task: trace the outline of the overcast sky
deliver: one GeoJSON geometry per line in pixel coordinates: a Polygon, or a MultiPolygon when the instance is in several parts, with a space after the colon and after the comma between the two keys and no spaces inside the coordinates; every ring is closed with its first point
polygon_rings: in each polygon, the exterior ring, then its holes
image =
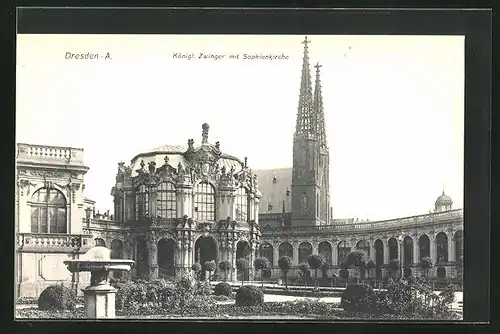
{"type": "MultiPolygon", "coordinates": [[[[223,152],[243,158],[247,156],[250,167],[256,169],[288,167],[292,165],[292,142],[298,102],[304,36],[153,35],[17,35],[17,109],[16,130],[17,142],[78,147],[85,149],[85,162],[91,168],[85,177],[86,196],[96,201],[98,209],[113,209],[111,193],[119,160],[128,163],[136,154],[165,144],[186,145],[189,138],[194,138],[197,145],[201,140],[201,125],[206,122],[210,124],[209,142],[219,141],[223,152]],[[200,53],[225,55],[224,59],[175,59],[173,53],[200,53]],[[244,53],[284,55],[289,59],[261,60],[242,59],[244,53]],[[104,58],[93,60],[64,59],[67,53],[97,53],[104,58]],[[240,54],[240,60],[228,59],[230,54],[240,54]]],[[[457,36],[309,36],[312,79],[314,83],[314,65],[318,60],[322,65],[322,87],[328,140],[330,148],[331,205],[336,218],[382,219],[427,213],[443,190],[453,198],[455,209],[463,205],[464,37],[457,36]]]]}

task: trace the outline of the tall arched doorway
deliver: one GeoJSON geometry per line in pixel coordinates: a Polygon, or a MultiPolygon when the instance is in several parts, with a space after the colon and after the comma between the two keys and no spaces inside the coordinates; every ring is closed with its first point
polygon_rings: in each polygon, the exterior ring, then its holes
{"type": "MultiPolygon", "coordinates": [[[[199,263],[203,266],[205,262],[210,261],[216,261],[217,255],[217,251],[216,244],[215,240],[211,237],[202,237],[197,238],[195,245],[195,262],[199,263]]],[[[201,273],[201,279],[205,279],[206,275],[204,268],[201,273]]]]}
{"type": "MultiPolygon", "coordinates": [[[[254,265],[250,262],[251,249],[249,244],[245,241],[239,241],[237,244],[236,259],[237,261],[241,259],[245,260],[248,264],[248,268],[254,265]]],[[[240,280],[249,280],[249,271],[248,269],[244,271],[237,270],[237,279],[240,280]]]]}
{"type": "Polygon", "coordinates": [[[307,263],[308,258],[311,254],[312,256],[312,245],[308,242],[302,242],[299,246],[299,264],[302,263],[307,263]]]}
{"type": "Polygon", "coordinates": [[[444,263],[448,262],[448,238],[445,232],[439,232],[436,236],[436,247],[437,263],[444,263]]]}
{"type": "Polygon", "coordinates": [[[413,264],[413,249],[414,245],[413,244],[413,240],[410,236],[406,236],[403,240],[403,246],[404,250],[403,251],[403,263],[404,267],[407,267],[413,264]]]}
{"type": "Polygon", "coordinates": [[[332,264],[332,247],[330,243],[325,241],[326,242],[321,242],[318,246],[318,252],[323,258],[327,264],[331,266],[332,264]]]}
{"type": "Polygon", "coordinates": [[[394,259],[398,259],[398,243],[396,239],[395,238],[391,238],[388,240],[389,256],[389,261],[393,260],[394,259]]]}
{"type": "Polygon", "coordinates": [[[293,250],[292,245],[288,242],[282,242],[279,247],[279,257],[287,256],[291,258],[289,259],[293,259],[293,250]]]}
{"type": "Polygon", "coordinates": [[[419,237],[419,258],[420,260],[425,257],[430,257],[430,241],[428,236],[424,234],[419,237]]]}
{"type": "Polygon", "coordinates": [[[171,239],[167,239],[163,238],[158,243],[158,257],[159,277],[175,277],[175,241],[171,239]]]}
{"type": "Polygon", "coordinates": [[[376,272],[375,270],[376,275],[376,279],[381,279],[382,277],[382,272],[381,268],[384,262],[384,248],[383,241],[379,239],[378,239],[374,241],[375,253],[375,258],[376,272]]]}

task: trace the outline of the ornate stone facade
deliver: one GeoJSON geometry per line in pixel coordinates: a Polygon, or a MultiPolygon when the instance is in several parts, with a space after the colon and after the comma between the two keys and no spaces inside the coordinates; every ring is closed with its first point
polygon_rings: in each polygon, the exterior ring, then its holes
{"type": "MultiPolygon", "coordinates": [[[[142,277],[176,276],[189,271],[193,263],[213,260],[217,263],[223,260],[227,260],[234,264],[238,257],[245,257],[252,267],[255,251],[258,247],[260,232],[258,221],[258,206],[261,195],[257,185],[257,179],[247,165],[247,159],[243,162],[236,158],[221,152],[219,143],[211,144],[208,141],[209,124],[203,124],[201,145],[194,148],[194,140],[189,139],[187,150],[177,146],[166,146],[135,156],[130,167],[119,162],[115,186],[112,191],[115,203],[115,221],[101,220],[90,220],[85,229],[102,243],[110,245],[114,242],[123,246],[121,252],[138,263],[130,275],[142,277]],[[250,249],[252,252],[242,252],[241,249],[250,249]],[[158,161],[164,161],[161,166],[157,168],[158,161]],[[128,240],[128,247],[124,246],[128,240]]],[[[236,273],[232,272],[230,278],[236,278],[236,273]]],[[[251,271],[246,276],[253,276],[251,271]]]]}
{"type": "Polygon", "coordinates": [[[83,149],[23,144],[18,144],[16,162],[15,216],[16,242],[16,283],[18,296],[37,296],[48,285],[63,282],[67,285],[78,290],[79,283],[88,280],[85,274],[71,274],[63,264],[64,260],[77,258],[92,246],[92,237],[82,233],[82,217],[84,217],[84,176],[89,168],[83,164],[83,149]]]}

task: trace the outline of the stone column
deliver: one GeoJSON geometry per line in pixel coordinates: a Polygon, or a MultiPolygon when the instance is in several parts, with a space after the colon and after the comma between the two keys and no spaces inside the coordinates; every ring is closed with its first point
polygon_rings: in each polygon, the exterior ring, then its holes
{"type": "Polygon", "coordinates": [[[158,253],[157,241],[156,237],[151,237],[148,241],[148,245],[149,247],[148,252],[149,258],[150,274],[150,278],[153,279],[157,279],[158,277],[158,265],[157,261],[158,253]]]}
{"type": "Polygon", "coordinates": [[[384,251],[383,256],[384,257],[383,264],[389,264],[389,249],[388,240],[385,240],[383,246],[384,251]]]}
{"type": "Polygon", "coordinates": [[[437,261],[436,246],[436,240],[434,236],[430,242],[430,257],[432,260],[435,265],[437,261]]]}
{"type": "Polygon", "coordinates": [[[230,241],[228,249],[228,251],[230,254],[231,271],[230,276],[231,281],[236,281],[237,277],[236,260],[236,256],[237,246],[235,241],[230,241]]]}
{"type": "Polygon", "coordinates": [[[279,258],[279,244],[275,244],[274,246],[273,244],[273,267],[279,268],[278,264],[279,258]]]}
{"type": "Polygon", "coordinates": [[[183,252],[182,247],[181,238],[180,234],[177,234],[177,238],[175,246],[176,247],[175,252],[175,261],[176,273],[176,277],[179,277],[183,275],[183,268],[182,264],[183,258],[183,252]]]}
{"type": "Polygon", "coordinates": [[[255,253],[256,245],[255,240],[253,243],[252,241],[250,246],[251,248],[251,252],[249,258],[249,280],[252,281],[254,280],[255,270],[254,265],[255,253]]]}
{"type": "Polygon", "coordinates": [[[299,257],[298,244],[297,242],[293,242],[292,247],[293,245],[293,254],[292,265],[294,266],[298,266],[299,264],[299,257]]]}
{"type": "Polygon", "coordinates": [[[420,261],[419,260],[419,243],[417,239],[413,244],[413,263],[416,265],[418,265],[420,261]]]}
{"type": "Polygon", "coordinates": [[[335,246],[332,246],[332,264],[335,265],[339,265],[338,262],[338,248],[335,244],[335,246]]]}
{"type": "Polygon", "coordinates": [[[376,249],[374,245],[374,241],[372,241],[370,245],[370,258],[375,265],[376,262],[376,249]]]}
{"type": "Polygon", "coordinates": [[[449,237],[448,238],[448,262],[456,261],[455,260],[455,249],[453,240],[453,236],[449,237]]]}
{"type": "Polygon", "coordinates": [[[311,243],[312,249],[312,255],[316,255],[318,254],[318,250],[319,244],[318,242],[313,242],[315,243],[311,243]]]}

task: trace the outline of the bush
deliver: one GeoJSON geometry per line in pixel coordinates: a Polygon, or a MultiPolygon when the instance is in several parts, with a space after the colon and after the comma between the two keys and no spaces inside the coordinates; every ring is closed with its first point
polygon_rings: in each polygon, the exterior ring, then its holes
{"type": "Polygon", "coordinates": [[[376,296],[373,290],[369,285],[363,284],[349,284],[346,289],[343,293],[341,299],[341,306],[346,312],[355,313],[372,313],[373,303],[376,296]]]}
{"type": "Polygon", "coordinates": [[[76,306],[76,295],[71,289],[67,288],[62,285],[52,285],[43,290],[39,297],[38,302],[38,306],[40,310],[74,310],[76,306]]]}
{"type": "Polygon", "coordinates": [[[215,286],[214,291],[214,295],[219,296],[228,296],[228,297],[232,295],[232,289],[230,285],[230,284],[223,282],[224,283],[219,283],[215,286]]]}
{"type": "Polygon", "coordinates": [[[206,281],[200,281],[196,283],[195,290],[195,294],[204,296],[205,295],[210,295],[214,292],[210,283],[206,281]]]}
{"type": "Polygon", "coordinates": [[[264,304],[264,294],[261,289],[255,286],[243,286],[239,288],[236,294],[235,301],[237,306],[256,306],[264,304]]]}

